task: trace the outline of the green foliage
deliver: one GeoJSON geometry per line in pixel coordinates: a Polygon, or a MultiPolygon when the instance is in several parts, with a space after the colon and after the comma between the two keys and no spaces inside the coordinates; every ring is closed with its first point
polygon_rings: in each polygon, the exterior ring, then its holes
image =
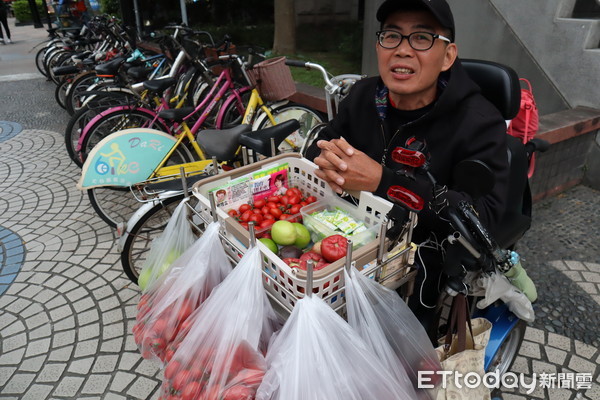
{"type": "Polygon", "coordinates": [[[120,16],[121,12],[120,5],[120,1],[118,0],[100,0],[101,10],[102,13],[118,16],[120,16]]]}
{"type": "MultiPolygon", "coordinates": [[[[19,22],[32,22],[33,20],[28,0],[17,0],[12,3],[13,10],[16,18],[19,22]]],[[[36,0],[36,4],[40,18],[41,18],[45,15],[43,1],[41,0],[36,0]]]]}

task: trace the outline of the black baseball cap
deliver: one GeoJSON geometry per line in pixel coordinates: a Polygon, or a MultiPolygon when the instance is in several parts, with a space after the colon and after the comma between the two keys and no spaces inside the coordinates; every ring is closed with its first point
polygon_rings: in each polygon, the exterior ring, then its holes
{"type": "Polygon", "coordinates": [[[405,9],[411,6],[420,6],[430,11],[438,21],[442,27],[449,29],[451,32],[451,38],[454,42],[455,34],[455,30],[453,14],[446,0],[386,0],[381,5],[376,13],[376,17],[379,22],[383,23],[389,15],[396,11],[405,9]]]}

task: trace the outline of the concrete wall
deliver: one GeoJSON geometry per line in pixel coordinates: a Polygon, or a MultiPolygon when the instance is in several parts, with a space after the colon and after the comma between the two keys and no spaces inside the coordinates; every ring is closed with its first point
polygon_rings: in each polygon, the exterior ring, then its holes
{"type": "MultiPolygon", "coordinates": [[[[600,109],[600,49],[588,49],[600,43],[600,20],[587,20],[564,18],[572,12],[576,0],[448,0],[454,13],[460,57],[490,60],[506,64],[514,68],[520,76],[526,78],[532,83],[539,110],[542,115],[581,105],[600,109]]],[[[375,43],[375,33],[379,27],[374,16],[381,0],[366,0],[365,5],[365,17],[363,41],[363,73],[370,75],[378,73],[374,49],[375,43]]]]}

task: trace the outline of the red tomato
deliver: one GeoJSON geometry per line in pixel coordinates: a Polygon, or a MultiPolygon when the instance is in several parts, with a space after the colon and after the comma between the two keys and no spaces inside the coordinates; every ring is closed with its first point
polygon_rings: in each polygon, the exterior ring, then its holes
{"type": "Polygon", "coordinates": [[[326,261],[331,263],[336,261],[342,258],[346,255],[347,245],[347,239],[340,235],[331,235],[322,240],[321,249],[321,253],[326,261]]]}
{"type": "Polygon", "coordinates": [[[254,201],[254,208],[261,208],[265,206],[266,202],[264,199],[259,199],[254,201]]]}
{"type": "Polygon", "coordinates": [[[252,206],[248,204],[244,204],[239,207],[239,213],[242,214],[246,211],[252,209],[252,206]]]}
{"type": "Polygon", "coordinates": [[[176,391],[179,391],[184,389],[189,380],[190,374],[189,370],[181,370],[176,374],[171,383],[172,388],[176,391]]]}
{"type": "Polygon", "coordinates": [[[289,197],[284,195],[284,196],[281,197],[281,202],[282,204],[287,206],[289,202],[289,197]]]}
{"type": "Polygon", "coordinates": [[[266,219],[262,221],[259,225],[259,228],[262,229],[270,227],[275,221],[272,217],[271,219],[266,219]]]}
{"type": "Polygon", "coordinates": [[[275,219],[274,215],[271,214],[271,213],[267,213],[263,215],[263,220],[273,220],[275,219]]]}
{"type": "Polygon", "coordinates": [[[300,203],[301,207],[303,207],[309,204],[309,203],[305,201],[301,201],[300,203]]]}
{"type": "Polygon", "coordinates": [[[290,208],[290,212],[291,214],[295,214],[299,213],[302,206],[299,204],[295,204],[290,208]]]}
{"type": "Polygon", "coordinates": [[[258,224],[260,224],[263,220],[263,216],[260,214],[256,213],[252,215],[251,215],[248,222],[255,222],[258,224]]]}
{"type": "Polygon", "coordinates": [[[300,268],[301,262],[302,261],[298,258],[284,258],[283,261],[285,263],[291,267],[293,267],[300,268]]]}
{"type": "Polygon", "coordinates": [[[301,197],[298,195],[293,195],[288,197],[288,204],[295,205],[300,203],[301,197]]]}
{"type": "Polygon", "coordinates": [[[252,210],[247,210],[243,212],[240,217],[240,220],[244,222],[248,222],[249,221],[251,216],[255,213],[252,212],[252,210]]]}
{"type": "Polygon", "coordinates": [[[239,214],[236,210],[232,209],[227,212],[229,216],[235,218],[239,216],[239,214]]]}
{"type": "Polygon", "coordinates": [[[255,208],[251,210],[254,214],[262,214],[262,210],[259,208],[255,208]]]}
{"type": "Polygon", "coordinates": [[[278,208],[272,208],[270,211],[270,213],[273,217],[278,218],[282,215],[282,211],[278,208]]]}
{"type": "Polygon", "coordinates": [[[272,202],[270,201],[266,203],[266,207],[270,208],[268,209],[277,208],[278,206],[278,202],[272,202]]]}
{"type": "Polygon", "coordinates": [[[319,261],[323,260],[323,256],[320,254],[316,252],[312,251],[307,251],[300,256],[300,260],[302,261],[306,261],[311,260],[315,261],[315,266],[319,261]]]}
{"type": "Polygon", "coordinates": [[[239,224],[247,230],[249,229],[248,226],[249,226],[247,222],[242,222],[239,224]]]}
{"type": "Polygon", "coordinates": [[[221,399],[224,400],[236,400],[249,399],[254,398],[255,390],[247,386],[243,385],[236,385],[229,388],[223,392],[221,399]]]}
{"type": "Polygon", "coordinates": [[[164,374],[165,378],[170,379],[168,380],[173,379],[173,378],[180,369],[181,367],[180,361],[174,360],[170,362],[169,362],[166,368],[165,369],[164,374]]]}
{"type": "Polygon", "coordinates": [[[278,203],[280,201],[280,197],[276,195],[274,195],[269,197],[268,196],[267,202],[278,203]]]}
{"type": "Polygon", "coordinates": [[[191,400],[199,398],[200,392],[201,394],[202,385],[198,382],[190,382],[190,383],[186,385],[181,394],[181,399],[184,400],[191,400]]]}
{"type": "Polygon", "coordinates": [[[306,198],[306,202],[309,204],[313,203],[317,201],[317,198],[314,196],[309,196],[306,198]]]}

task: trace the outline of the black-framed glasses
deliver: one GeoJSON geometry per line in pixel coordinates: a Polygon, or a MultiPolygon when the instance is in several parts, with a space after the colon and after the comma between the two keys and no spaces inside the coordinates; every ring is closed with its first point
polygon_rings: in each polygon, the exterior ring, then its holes
{"type": "Polygon", "coordinates": [[[376,32],[379,45],[386,49],[393,49],[399,46],[406,37],[410,46],[415,50],[420,51],[424,51],[429,50],[433,45],[436,38],[450,43],[453,41],[446,37],[438,34],[427,32],[415,32],[405,35],[393,30],[384,30],[376,32]]]}

